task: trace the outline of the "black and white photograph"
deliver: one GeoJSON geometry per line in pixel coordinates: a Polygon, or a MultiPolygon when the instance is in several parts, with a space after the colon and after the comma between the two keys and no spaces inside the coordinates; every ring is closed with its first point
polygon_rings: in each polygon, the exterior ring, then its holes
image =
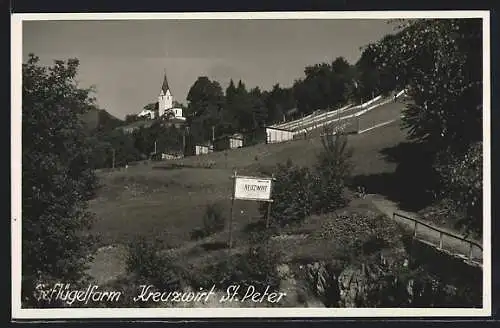
{"type": "Polygon", "coordinates": [[[348,12],[24,14],[12,14],[12,174],[12,318],[281,317],[408,317],[491,316],[490,75],[489,11],[368,12],[348,12]]]}

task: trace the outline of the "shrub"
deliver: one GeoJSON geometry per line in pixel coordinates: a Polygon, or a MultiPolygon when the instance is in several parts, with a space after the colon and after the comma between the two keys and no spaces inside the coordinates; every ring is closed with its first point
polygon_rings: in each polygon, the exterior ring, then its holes
{"type": "Polygon", "coordinates": [[[280,280],[276,267],[279,262],[279,254],[272,249],[268,243],[264,243],[258,246],[251,246],[245,254],[237,254],[214,265],[207,267],[204,274],[205,282],[200,282],[206,287],[210,287],[213,285],[224,289],[231,285],[239,285],[241,289],[245,289],[251,286],[255,287],[256,291],[263,290],[269,286],[271,290],[279,287],[280,280]]]}
{"type": "Polygon", "coordinates": [[[222,210],[219,204],[210,204],[207,205],[203,219],[203,230],[206,236],[213,234],[217,232],[223,231],[225,226],[225,219],[222,213],[222,210]]]}
{"type": "Polygon", "coordinates": [[[162,253],[161,242],[158,240],[151,241],[141,237],[129,244],[129,254],[127,260],[127,271],[133,275],[139,284],[151,284],[160,289],[165,290],[179,290],[182,284],[182,270],[180,266],[176,265],[172,258],[162,253]]]}
{"type": "Polygon", "coordinates": [[[203,228],[196,228],[191,231],[191,240],[199,240],[207,237],[213,234],[224,230],[225,224],[225,219],[222,213],[221,207],[217,204],[209,204],[206,208],[203,218],[203,228]]]}
{"type": "MultiPolygon", "coordinates": [[[[292,223],[299,222],[311,214],[313,201],[313,188],[314,178],[311,172],[306,168],[295,166],[289,159],[285,165],[279,163],[276,169],[275,180],[273,185],[272,196],[274,201],[271,208],[271,219],[283,226],[292,223]]],[[[260,212],[265,216],[267,212],[267,204],[260,205],[260,212]]]]}
{"type": "Polygon", "coordinates": [[[206,236],[204,229],[200,228],[196,228],[191,231],[190,236],[191,240],[199,240],[205,238],[206,236]]]}
{"type": "Polygon", "coordinates": [[[347,136],[340,134],[333,134],[332,127],[324,129],[324,134],[321,139],[323,147],[323,151],[318,154],[317,158],[317,162],[315,166],[315,175],[314,192],[315,196],[314,203],[314,211],[317,213],[325,213],[333,211],[346,205],[346,200],[343,196],[343,192],[346,181],[349,177],[351,172],[351,164],[350,159],[352,155],[352,150],[347,147],[347,136]]]}

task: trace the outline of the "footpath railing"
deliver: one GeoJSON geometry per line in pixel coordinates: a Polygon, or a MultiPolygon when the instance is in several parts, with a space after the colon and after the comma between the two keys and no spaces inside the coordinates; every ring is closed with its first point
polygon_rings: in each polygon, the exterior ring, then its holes
{"type": "Polygon", "coordinates": [[[434,231],[439,233],[439,244],[435,246],[440,250],[444,250],[443,245],[443,236],[448,236],[454,239],[459,240],[468,244],[469,253],[468,258],[469,262],[472,262],[473,258],[473,248],[474,246],[483,251],[482,245],[463,236],[450,232],[444,230],[431,225],[418,219],[406,216],[400,213],[394,212],[393,215],[393,219],[396,219],[396,217],[404,218],[404,219],[412,221],[414,223],[413,234],[413,238],[417,238],[418,225],[422,225],[434,231]]]}

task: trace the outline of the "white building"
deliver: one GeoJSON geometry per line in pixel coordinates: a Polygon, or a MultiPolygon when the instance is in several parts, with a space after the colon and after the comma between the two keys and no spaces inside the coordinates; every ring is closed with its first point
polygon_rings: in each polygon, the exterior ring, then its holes
{"type": "Polygon", "coordinates": [[[152,119],[160,118],[169,119],[175,118],[176,119],[182,121],[187,119],[183,116],[183,112],[182,108],[174,107],[174,101],[173,96],[168,83],[167,77],[165,72],[163,83],[158,98],[156,109],[152,110],[143,109],[137,116],[140,117],[152,119]]]}
{"type": "Polygon", "coordinates": [[[171,117],[182,120],[186,120],[183,116],[182,108],[173,108],[173,96],[169,87],[167,77],[165,72],[163,83],[158,98],[158,113],[160,118],[163,117],[170,112],[173,114],[171,117]]]}
{"type": "Polygon", "coordinates": [[[144,109],[136,116],[140,117],[144,117],[152,119],[155,119],[155,111],[153,111],[144,109]]]}
{"type": "Polygon", "coordinates": [[[294,132],[290,130],[280,128],[276,127],[266,127],[266,131],[267,139],[266,143],[278,143],[293,140],[294,132]]]}

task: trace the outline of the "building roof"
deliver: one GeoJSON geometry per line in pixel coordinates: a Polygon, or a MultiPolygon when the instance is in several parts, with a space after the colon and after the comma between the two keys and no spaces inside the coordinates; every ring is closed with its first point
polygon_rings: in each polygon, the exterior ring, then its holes
{"type": "Polygon", "coordinates": [[[236,139],[243,140],[244,138],[243,134],[239,133],[234,133],[236,134],[228,134],[220,136],[215,138],[215,140],[226,139],[236,139]]]}
{"type": "Polygon", "coordinates": [[[166,74],[166,72],[165,70],[164,78],[161,91],[162,90],[164,94],[169,90],[169,86],[166,74]]]}

